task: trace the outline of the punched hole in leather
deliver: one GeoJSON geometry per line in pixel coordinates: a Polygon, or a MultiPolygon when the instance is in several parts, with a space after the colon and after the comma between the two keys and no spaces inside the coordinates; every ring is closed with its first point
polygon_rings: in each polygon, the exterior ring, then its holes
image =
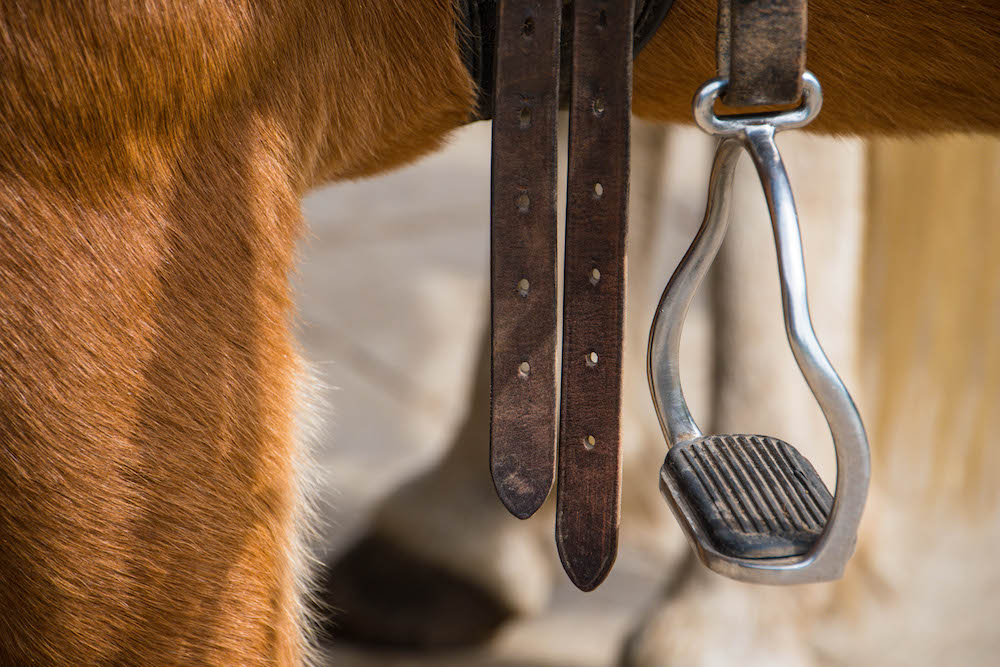
{"type": "Polygon", "coordinates": [[[574,7],[563,306],[563,342],[562,387],[556,521],[556,541],[563,564],[572,581],[583,590],[592,590],[605,579],[616,558],[620,516],[622,347],[625,299],[625,249],[628,206],[629,129],[631,101],[633,3],[598,0],[575,0],[574,7]]]}
{"type": "MultiPolygon", "coordinates": [[[[501,0],[497,5],[495,59],[483,56],[482,42],[465,47],[471,73],[485,75],[495,68],[495,79],[481,84],[480,117],[493,117],[493,156],[491,226],[491,323],[492,329],[491,472],[499,497],[514,515],[526,519],[544,502],[556,473],[556,171],[556,116],[560,101],[571,97],[564,300],[556,540],[565,569],[576,586],[589,591],[603,581],[615,559],[619,521],[621,456],[621,359],[624,313],[625,236],[628,194],[628,153],[632,55],[654,34],[673,0],[640,0],[639,4],[606,0],[501,0]],[[482,85],[493,86],[492,104],[483,101],[482,85]],[[571,67],[571,77],[560,77],[560,64],[571,67]]],[[[465,7],[465,16],[482,17],[493,3],[483,1],[465,7]]],[[[490,25],[483,20],[467,22],[469,26],[490,25]]]]}
{"type": "Polygon", "coordinates": [[[556,190],[559,41],[562,3],[531,0],[503,0],[497,7],[497,41],[493,141],[491,227],[491,473],[500,499],[513,515],[526,519],[540,507],[549,493],[555,474],[557,229],[556,190]]]}

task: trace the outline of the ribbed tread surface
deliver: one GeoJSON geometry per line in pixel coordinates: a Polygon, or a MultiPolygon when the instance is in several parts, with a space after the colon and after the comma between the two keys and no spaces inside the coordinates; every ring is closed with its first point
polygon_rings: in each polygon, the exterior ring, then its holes
{"type": "Polygon", "coordinates": [[[823,530],[832,505],[831,495],[811,464],[789,444],[772,437],[755,435],[715,435],[676,446],[668,453],[665,469],[676,480],[688,503],[703,522],[706,531],[720,552],[744,558],[760,558],[799,555],[806,552],[823,530]]]}

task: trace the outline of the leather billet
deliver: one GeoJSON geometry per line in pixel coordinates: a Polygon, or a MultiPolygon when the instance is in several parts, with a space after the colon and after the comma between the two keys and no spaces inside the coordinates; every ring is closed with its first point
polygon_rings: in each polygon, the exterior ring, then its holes
{"type": "Polygon", "coordinates": [[[622,362],[625,296],[625,250],[628,209],[628,182],[632,65],[632,2],[574,1],[574,33],[570,117],[563,305],[562,386],[556,521],[556,541],[564,567],[575,584],[586,591],[595,588],[608,574],[616,556],[620,515],[622,362]]]}
{"type": "Polygon", "coordinates": [[[558,112],[561,0],[502,0],[497,15],[497,44],[491,197],[491,471],[499,497],[511,513],[520,518],[528,518],[541,506],[550,491],[555,471],[557,304],[557,116],[558,112]]]}
{"type": "Polygon", "coordinates": [[[629,129],[634,52],[652,36],[673,0],[587,0],[499,0],[491,24],[488,1],[464,6],[466,33],[495,30],[463,44],[463,56],[481,87],[477,116],[493,118],[493,166],[491,186],[491,473],[500,499],[513,515],[526,519],[542,505],[557,475],[556,541],[565,570],[580,589],[591,590],[604,581],[616,557],[620,516],[622,356],[625,300],[625,251],[628,205],[629,129]],[[558,109],[567,99],[570,113],[563,293],[562,360],[558,365],[556,164],[558,109]],[[495,42],[492,59],[484,45],[495,42]],[[484,100],[486,87],[492,90],[491,102],[484,100]],[[558,415],[558,471],[555,451],[558,415]],[[557,411],[557,382],[562,396],[557,411]]]}

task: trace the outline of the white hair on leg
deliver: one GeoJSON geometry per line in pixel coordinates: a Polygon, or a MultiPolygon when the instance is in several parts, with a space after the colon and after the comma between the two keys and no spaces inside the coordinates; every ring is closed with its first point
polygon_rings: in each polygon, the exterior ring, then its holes
{"type": "Polygon", "coordinates": [[[322,397],[324,386],[315,371],[300,357],[295,395],[294,446],[295,502],[293,519],[290,525],[290,558],[294,580],[295,617],[304,664],[317,666],[328,663],[319,644],[318,631],[326,611],[317,594],[317,575],[322,564],[316,555],[322,524],[320,512],[320,491],[326,480],[325,471],[318,463],[315,457],[328,407],[322,397]]]}

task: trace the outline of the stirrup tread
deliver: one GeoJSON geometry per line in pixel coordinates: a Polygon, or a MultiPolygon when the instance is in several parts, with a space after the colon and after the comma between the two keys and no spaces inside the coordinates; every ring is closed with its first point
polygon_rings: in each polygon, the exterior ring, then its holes
{"type": "Polygon", "coordinates": [[[823,531],[832,505],[831,495],[811,464],[791,445],[775,438],[755,435],[724,435],[701,438],[677,445],[667,453],[665,469],[671,473],[717,549],[722,553],[743,558],[766,558],[801,555],[809,550],[823,531]]]}

